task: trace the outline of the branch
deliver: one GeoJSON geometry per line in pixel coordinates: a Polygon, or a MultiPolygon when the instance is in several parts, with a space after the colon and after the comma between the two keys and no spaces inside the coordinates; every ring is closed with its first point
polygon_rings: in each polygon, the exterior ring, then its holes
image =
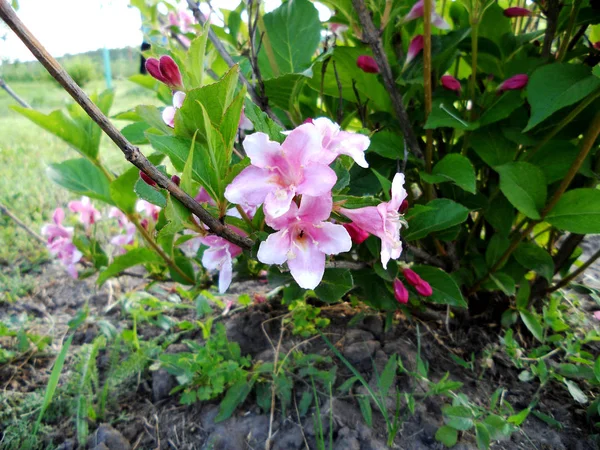
{"type": "Polygon", "coordinates": [[[386,53],[385,52],[380,37],[380,31],[375,28],[369,12],[366,7],[364,0],[351,0],[357,13],[363,29],[363,41],[370,45],[375,59],[381,72],[384,84],[390,95],[394,109],[405,139],[411,152],[422,161],[424,157],[404,106],[402,97],[397,88],[386,53]]]}
{"type": "Polygon", "coordinates": [[[556,33],[558,21],[558,17],[561,9],[560,0],[548,0],[547,7],[545,12],[547,24],[546,28],[541,56],[544,58],[549,58],[551,54],[552,44],[556,33]]]}
{"type": "MultiPolygon", "coordinates": [[[[275,122],[279,125],[285,128],[283,124],[270,108],[261,98],[256,91],[254,87],[243,74],[241,71],[238,77],[246,87],[248,92],[254,103],[255,103],[275,122]]],[[[219,54],[230,68],[236,64],[225,48],[223,44],[210,27],[208,27],[208,37],[219,54]]],[[[197,21],[203,26],[205,26],[206,20],[197,3],[193,0],[187,0],[188,7],[192,12],[197,21]]]]}
{"type": "Polygon", "coordinates": [[[600,249],[588,259],[584,264],[561,280],[560,282],[546,290],[546,293],[550,293],[555,291],[567,285],[576,278],[594,263],[600,256],[600,249]]]}
{"type": "Polygon", "coordinates": [[[6,91],[9,95],[23,107],[26,108],[31,108],[30,105],[20,98],[16,92],[15,93],[1,77],[0,79],[0,87],[6,91]]]}
{"type": "Polygon", "coordinates": [[[435,266],[442,268],[445,268],[445,265],[443,261],[437,257],[431,255],[424,250],[419,248],[412,245],[407,244],[406,246],[407,250],[411,252],[415,257],[435,266]]]}
{"type": "Polygon", "coordinates": [[[0,0],[0,16],[47,70],[99,126],[104,132],[120,149],[128,161],[140,169],[161,187],[169,191],[172,196],[177,199],[202,221],[209,229],[213,233],[245,249],[250,249],[254,243],[251,239],[240,236],[215,218],[190,196],[160,171],[140,152],[139,148],[132,145],[89,98],[60,65],[45,49],[24,25],[6,0],[0,0]]]}
{"type": "Polygon", "coordinates": [[[29,227],[11,212],[7,207],[0,203],[0,213],[4,214],[14,221],[15,223],[29,234],[35,239],[41,243],[45,245],[47,241],[41,236],[29,227]]]}

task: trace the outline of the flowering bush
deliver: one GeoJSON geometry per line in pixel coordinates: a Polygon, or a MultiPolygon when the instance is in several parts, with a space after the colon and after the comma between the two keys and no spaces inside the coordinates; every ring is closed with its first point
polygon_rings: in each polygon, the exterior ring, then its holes
{"type": "MultiPolygon", "coordinates": [[[[29,109],[14,108],[68,143],[81,157],[50,166],[51,179],[85,198],[68,206],[82,221],[85,240],[63,225],[64,213],[59,209],[43,231],[51,250],[74,277],[81,260],[100,272],[99,283],[135,265],[144,265],[153,276],[168,277],[188,285],[203,285],[207,273],[218,274],[218,290],[225,293],[236,273],[253,276],[266,269],[292,293],[306,289],[325,302],[335,302],[349,293],[379,310],[422,306],[421,302],[486,309],[489,292],[500,294],[506,307],[502,322],[508,327],[521,317],[527,327],[535,329],[538,318],[528,310],[531,303],[570,281],[569,270],[582,252],[578,247],[586,233],[600,233],[600,191],[596,189],[600,157],[597,140],[600,129],[600,55],[594,43],[599,37],[597,9],[577,0],[571,7],[553,0],[524,9],[486,0],[436,3],[430,0],[378,2],[329,2],[331,16],[324,23],[309,0],[290,0],[264,15],[251,3],[207,18],[189,1],[193,17],[170,6],[168,20],[159,14],[158,2],[136,2],[154,33],[168,33],[166,45],[154,44],[146,64],[149,75],[135,75],[131,80],[159,96],[165,107],[139,106],[115,117],[132,122],[120,132],[143,151],[158,173],[128,156],[137,166],[117,175],[105,166],[99,151],[100,129],[76,107],[47,115],[29,109]],[[115,250],[107,253],[88,231],[98,220],[116,219],[120,232],[109,240],[115,250]],[[88,198],[112,206],[107,218],[102,218],[88,198]],[[516,290],[528,292],[528,302],[514,303],[516,290]]],[[[92,98],[105,115],[109,112],[114,93],[106,92],[92,98]]],[[[128,155],[123,142],[113,138],[128,155]]]]}

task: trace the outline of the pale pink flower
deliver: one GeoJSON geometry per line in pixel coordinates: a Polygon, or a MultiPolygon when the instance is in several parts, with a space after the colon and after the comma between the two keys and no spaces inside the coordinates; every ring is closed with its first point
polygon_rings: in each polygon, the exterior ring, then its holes
{"type": "MultiPolygon", "coordinates": [[[[415,19],[423,17],[424,13],[424,0],[419,0],[413,6],[407,15],[404,17],[403,22],[407,22],[415,19]]],[[[432,2],[431,21],[432,25],[440,29],[449,29],[450,25],[440,15],[435,12],[435,3],[433,0],[432,2]]]]}
{"type": "Polygon", "coordinates": [[[115,207],[113,207],[109,210],[109,214],[108,217],[111,218],[116,218],[120,227],[123,228],[129,223],[129,221],[127,217],[122,211],[115,207]]]}
{"type": "Polygon", "coordinates": [[[178,91],[173,94],[173,106],[169,106],[164,108],[162,115],[163,120],[169,127],[174,128],[175,124],[174,123],[176,111],[181,108],[185,99],[186,95],[184,92],[178,91]]]}
{"type": "Polygon", "coordinates": [[[171,26],[175,26],[179,27],[182,32],[187,32],[192,30],[192,26],[195,22],[193,17],[185,11],[180,11],[176,12],[170,12],[168,16],[169,23],[171,26]]]}
{"type": "Polygon", "coordinates": [[[519,90],[523,88],[527,85],[528,81],[528,75],[524,74],[518,74],[503,81],[497,89],[498,94],[507,90],[519,90]]]}
{"type": "Polygon", "coordinates": [[[110,243],[117,247],[117,253],[120,254],[125,253],[127,246],[133,245],[135,237],[136,229],[135,225],[129,222],[123,226],[125,233],[117,235],[111,238],[110,243]]]}
{"type": "Polygon", "coordinates": [[[224,316],[228,315],[232,308],[234,303],[233,300],[228,300],[226,303],[221,315],[224,316]]]}
{"type": "Polygon", "coordinates": [[[365,158],[364,153],[370,144],[370,140],[367,136],[357,133],[353,133],[340,130],[340,126],[336,123],[324,117],[313,119],[312,123],[317,129],[322,137],[322,143],[323,151],[319,152],[315,161],[327,165],[334,161],[337,156],[341,154],[350,156],[361,167],[366,168],[369,166],[365,158]]]}
{"type": "Polygon", "coordinates": [[[158,219],[161,208],[155,205],[144,200],[141,199],[136,202],[136,211],[144,214],[156,222],[158,219]]]}
{"type": "Polygon", "coordinates": [[[245,168],[225,189],[225,198],[235,204],[246,206],[257,206],[264,203],[264,212],[272,217],[280,217],[288,211],[295,195],[302,194],[313,196],[329,194],[337,179],[335,172],[328,166],[313,161],[321,150],[321,137],[316,128],[309,123],[299,126],[290,133],[282,144],[270,140],[267,134],[258,132],[246,137],[242,145],[251,161],[251,166],[245,168]]]}
{"type": "Polygon", "coordinates": [[[409,299],[409,293],[408,291],[402,282],[397,278],[395,278],[393,283],[394,293],[395,297],[398,302],[403,304],[407,304],[409,299]]]}
{"type": "Polygon", "coordinates": [[[599,311],[595,311],[593,314],[593,316],[595,319],[600,321],[600,309],[599,311]]]}
{"type": "Polygon", "coordinates": [[[47,242],[49,246],[51,244],[58,239],[65,238],[70,240],[73,235],[73,227],[65,227],[62,225],[65,215],[63,208],[56,208],[52,217],[54,224],[46,224],[42,227],[41,232],[42,235],[48,238],[47,242]]]}
{"type": "Polygon", "coordinates": [[[63,227],[62,222],[64,219],[64,212],[61,208],[57,208],[53,214],[53,224],[47,224],[42,227],[42,235],[47,236],[48,240],[47,247],[51,254],[57,257],[65,267],[70,276],[76,279],[78,275],[75,265],[81,259],[83,255],[75,246],[72,242],[73,228],[69,227],[63,227]]]}
{"type": "Polygon", "coordinates": [[[80,201],[71,201],[68,205],[69,209],[73,212],[79,213],[79,218],[80,222],[84,225],[86,229],[88,228],[96,222],[102,217],[100,212],[92,205],[91,201],[87,196],[83,196],[80,201]]]}
{"type": "MultiPolygon", "coordinates": [[[[242,249],[221,237],[213,235],[198,237],[201,243],[209,247],[203,254],[202,259],[202,265],[208,270],[219,270],[219,275],[218,288],[220,293],[224,293],[228,288],[232,281],[233,269],[233,259],[242,253],[242,249]]],[[[246,236],[246,233],[232,226],[230,228],[242,236],[246,236]]]]}
{"type": "Polygon", "coordinates": [[[406,66],[422,51],[424,43],[423,35],[416,35],[411,41],[408,49],[406,58],[405,65],[406,66]]]}
{"type": "Polygon", "coordinates": [[[147,58],[145,65],[147,71],[152,77],[165,84],[174,91],[178,91],[183,89],[183,83],[180,70],[176,62],[169,55],[162,55],[159,59],[153,58],[147,58]]]}
{"type": "Polygon", "coordinates": [[[249,120],[245,114],[244,109],[242,109],[240,120],[238,126],[239,129],[245,131],[250,131],[254,129],[254,127],[253,123],[249,120]]]}
{"type": "MultiPolygon", "coordinates": [[[[181,244],[179,247],[182,250],[186,257],[191,258],[195,257],[202,243],[201,237],[202,236],[198,235],[190,239],[181,244]]],[[[183,231],[183,235],[197,235],[194,231],[187,229],[183,231]]]]}
{"type": "Polygon", "coordinates": [[[338,39],[342,37],[342,34],[348,30],[349,29],[347,25],[339,23],[330,23],[329,22],[328,27],[330,30],[338,39]]]}
{"type": "Polygon", "coordinates": [[[291,274],[300,287],[307,289],[314,289],[320,282],[324,273],[326,255],[336,254],[349,251],[352,245],[351,238],[343,226],[324,221],[329,218],[332,208],[332,200],[330,195],[319,197],[303,195],[299,209],[296,203],[292,202],[288,211],[278,218],[266,217],[267,224],[277,231],[261,243],[257,254],[258,260],[266,264],[282,264],[287,261],[291,274]]]}
{"type": "Polygon", "coordinates": [[[382,242],[381,247],[381,262],[384,268],[387,268],[387,264],[390,259],[398,259],[402,251],[402,244],[400,238],[400,231],[402,222],[399,211],[403,201],[407,196],[404,186],[404,174],[397,173],[393,179],[391,193],[391,200],[388,202],[383,202],[376,206],[372,206],[355,209],[340,208],[340,212],[351,220],[356,225],[362,229],[380,238],[382,242]]]}

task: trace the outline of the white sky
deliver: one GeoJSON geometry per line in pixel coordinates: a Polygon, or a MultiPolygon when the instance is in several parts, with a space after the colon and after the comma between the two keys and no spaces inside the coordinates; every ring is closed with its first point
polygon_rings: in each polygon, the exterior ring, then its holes
{"type": "MultiPolygon", "coordinates": [[[[129,0],[20,0],[19,17],[51,54],[56,57],[66,54],[75,54],[98,49],[104,47],[111,48],[138,47],[142,40],[140,13],[137,9],[129,7],[129,0]]],[[[12,32],[0,20],[0,60],[15,60],[26,61],[36,59],[12,32]]],[[[213,0],[213,8],[235,9],[240,0],[213,0]]],[[[274,9],[279,4],[279,0],[265,0],[266,11],[274,9]]],[[[316,4],[321,16],[321,20],[327,20],[328,13],[323,5],[316,4]]]]}

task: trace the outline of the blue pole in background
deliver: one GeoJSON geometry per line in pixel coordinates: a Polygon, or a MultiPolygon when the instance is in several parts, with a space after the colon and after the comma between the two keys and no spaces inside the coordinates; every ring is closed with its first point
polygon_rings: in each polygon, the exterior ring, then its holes
{"type": "Polygon", "coordinates": [[[112,88],[112,75],[109,50],[105,47],[103,49],[104,68],[105,72],[105,77],[107,88],[110,89],[112,88]]]}

